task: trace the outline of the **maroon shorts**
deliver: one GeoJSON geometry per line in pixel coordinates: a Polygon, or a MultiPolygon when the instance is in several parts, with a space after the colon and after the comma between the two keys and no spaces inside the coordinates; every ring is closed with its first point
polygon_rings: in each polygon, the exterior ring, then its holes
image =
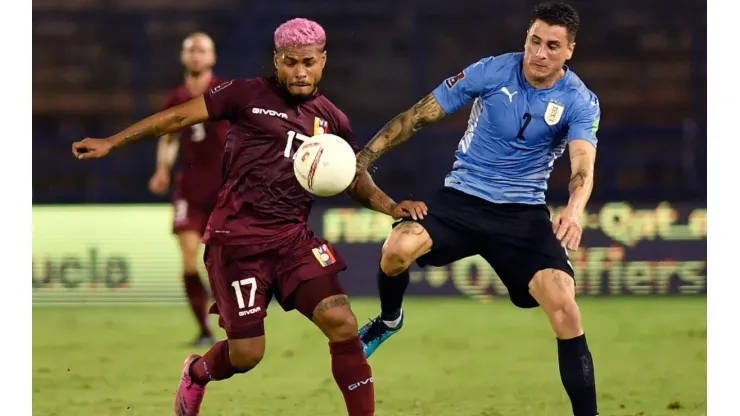
{"type": "Polygon", "coordinates": [[[209,313],[219,314],[219,324],[226,332],[229,339],[251,338],[264,334],[264,320],[269,302],[274,296],[286,312],[298,308],[303,314],[310,317],[311,309],[300,305],[315,304],[327,297],[345,293],[339,282],[337,274],[346,268],[345,262],[329,243],[319,239],[307,229],[289,240],[282,241],[273,249],[264,251],[257,255],[250,254],[249,247],[240,245],[206,245],[204,259],[215,301],[209,313]]]}
{"type": "Polygon", "coordinates": [[[192,203],[185,199],[178,198],[173,200],[173,207],[174,211],[173,222],[173,233],[178,234],[185,231],[194,231],[203,235],[213,207],[202,203],[192,203]]]}

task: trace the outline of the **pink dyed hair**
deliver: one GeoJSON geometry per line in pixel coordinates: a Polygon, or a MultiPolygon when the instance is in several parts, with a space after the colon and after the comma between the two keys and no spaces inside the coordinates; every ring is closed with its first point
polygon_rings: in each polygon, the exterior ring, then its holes
{"type": "Polygon", "coordinates": [[[279,26],[274,33],[274,42],[276,50],[286,48],[290,48],[310,46],[319,46],[323,48],[326,43],[326,35],[322,26],[315,22],[304,18],[295,18],[284,23],[279,26]]]}

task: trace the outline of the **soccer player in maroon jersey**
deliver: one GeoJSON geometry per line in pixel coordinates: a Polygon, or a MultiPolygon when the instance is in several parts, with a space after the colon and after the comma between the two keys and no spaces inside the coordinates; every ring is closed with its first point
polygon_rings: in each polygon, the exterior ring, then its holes
{"type": "MultiPolygon", "coordinates": [[[[208,382],[226,379],[254,368],[262,359],[265,347],[264,319],[269,301],[274,295],[285,311],[296,309],[316,324],[329,340],[333,376],[343,394],[349,416],[370,416],[375,414],[373,377],[358,336],[357,322],[337,275],[347,266],[332,245],[314,235],[306,224],[313,198],[299,184],[293,173],[293,157],[302,140],[320,133],[332,133],[344,138],[357,149],[347,117],[316,89],[326,62],[324,30],[317,23],[304,19],[295,19],[282,24],[274,33],[276,77],[231,80],[186,103],[153,115],[108,138],[83,140],[73,144],[73,153],[80,159],[100,158],[117,148],[139,139],[161,136],[207,120],[228,120],[230,124],[223,161],[223,180],[216,207],[210,217],[204,238],[206,245],[205,261],[216,303],[211,310],[219,314],[219,322],[227,334],[227,340],[217,342],[204,356],[192,355],[186,359],[175,403],[175,415],[190,416],[198,414],[208,382]]],[[[397,204],[376,187],[366,170],[348,190],[348,194],[365,206],[394,217],[421,217],[427,212],[422,202],[406,201],[397,204]]]]}
{"type": "MultiPolygon", "coordinates": [[[[156,194],[163,195],[169,192],[172,168],[179,149],[181,160],[181,168],[177,175],[172,199],[174,211],[173,231],[178,237],[182,258],[185,293],[200,330],[194,342],[194,346],[213,344],[213,337],[208,318],[208,308],[209,294],[197,271],[198,250],[211,212],[216,204],[221,183],[221,165],[228,127],[228,121],[211,121],[193,125],[174,133],[166,134],[160,138],[157,154],[157,168],[149,183],[149,189],[156,194]]],[[[187,102],[222,82],[211,72],[216,60],[213,40],[205,33],[198,32],[190,35],[182,42],[181,61],[185,69],[185,82],[167,96],[164,106],[165,110],[187,102]]]]}

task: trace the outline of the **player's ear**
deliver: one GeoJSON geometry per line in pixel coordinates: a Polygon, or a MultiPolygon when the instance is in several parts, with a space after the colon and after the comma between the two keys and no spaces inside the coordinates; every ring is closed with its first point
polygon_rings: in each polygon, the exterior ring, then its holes
{"type": "Polygon", "coordinates": [[[274,65],[277,70],[278,67],[278,52],[276,51],[274,51],[273,58],[274,65]]]}
{"type": "Polygon", "coordinates": [[[327,51],[325,50],[322,52],[321,59],[322,65],[321,63],[322,70],[323,70],[326,64],[327,60],[327,51]]]}
{"type": "Polygon", "coordinates": [[[576,45],[574,41],[568,43],[567,51],[566,60],[570,60],[572,57],[574,51],[575,45],[576,45]]]}

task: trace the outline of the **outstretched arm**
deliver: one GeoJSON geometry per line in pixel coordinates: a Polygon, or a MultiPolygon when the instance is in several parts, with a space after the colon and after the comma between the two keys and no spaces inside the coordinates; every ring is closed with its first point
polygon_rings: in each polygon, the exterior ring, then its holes
{"type": "Polygon", "coordinates": [[[424,218],[427,213],[427,207],[424,202],[407,200],[396,203],[384,192],[375,184],[367,170],[363,170],[358,176],[356,181],[347,189],[346,194],[365,207],[390,216],[396,219],[406,217],[410,217],[415,220],[424,218]]]}
{"type": "Polygon", "coordinates": [[[146,138],[160,137],[208,120],[209,116],[204,97],[201,95],[183,104],[164,110],[134,124],[120,132],[110,137],[111,143],[114,148],[123,146],[135,141],[146,138]]]}
{"type": "Polygon", "coordinates": [[[432,93],[430,93],[409,109],[398,115],[384,126],[357,155],[358,171],[366,170],[368,166],[374,162],[387,151],[406,141],[414,134],[426,125],[433,123],[442,119],[446,114],[442,107],[432,93]]]}
{"type": "Polygon", "coordinates": [[[485,92],[491,77],[501,65],[494,57],[489,57],[472,64],[456,75],[445,80],[433,91],[408,110],[395,117],[380,130],[358,155],[358,173],[366,169],[382,155],[387,151],[407,140],[424,126],[440,120],[449,114],[453,113],[485,92]]]}
{"type": "Polygon", "coordinates": [[[347,189],[346,194],[364,207],[383,213],[387,215],[392,215],[393,210],[396,205],[395,201],[391,198],[376,185],[368,172],[364,171],[352,185],[347,189]]]}
{"type": "Polygon", "coordinates": [[[108,138],[101,139],[89,138],[72,144],[72,153],[79,159],[95,159],[104,157],[113,149],[124,146],[132,142],[145,138],[160,137],[174,132],[209,119],[209,113],[202,95],[183,104],[164,110],[134,124],[120,132],[108,138]]]}
{"type": "MultiPolygon", "coordinates": [[[[423,202],[415,201],[402,201],[398,204],[377,186],[366,169],[359,170],[354,180],[346,190],[345,193],[350,197],[365,207],[390,216],[394,218],[408,217],[409,216],[416,220],[422,218],[426,213],[426,206],[423,202]]],[[[341,111],[338,111],[338,133],[348,141],[355,150],[357,147],[349,120],[341,111]]]]}

